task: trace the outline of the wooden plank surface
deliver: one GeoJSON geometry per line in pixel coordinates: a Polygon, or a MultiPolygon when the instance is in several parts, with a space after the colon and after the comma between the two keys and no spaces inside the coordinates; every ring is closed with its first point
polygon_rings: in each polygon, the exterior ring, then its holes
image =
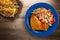
{"type": "Polygon", "coordinates": [[[60,40],[60,19],[59,20],[59,24],[57,30],[51,35],[47,37],[37,37],[32,35],[27,31],[24,21],[24,19],[27,9],[32,5],[39,2],[45,2],[50,4],[56,8],[58,12],[60,18],[60,1],[60,0],[56,1],[58,0],[33,0],[35,1],[31,0],[27,1],[29,0],[21,0],[21,1],[23,4],[23,8],[21,13],[18,18],[13,21],[5,20],[7,19],[0,18],[0,40],[60,40]],[[33,2],[32,3],[32,1],[33,1],[33,2]]]}

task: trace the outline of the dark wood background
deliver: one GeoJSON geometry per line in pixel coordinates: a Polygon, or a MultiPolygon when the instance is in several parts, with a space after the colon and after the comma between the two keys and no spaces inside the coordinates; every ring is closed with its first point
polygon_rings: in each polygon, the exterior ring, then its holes
{"type": "MultiPolygon", "coordinates": [[[[0,18],[0,40],[60,40],[60,0],[54,0],[52,4],[50,5],[52,5],[57,9],[59,16],[59,24],[57,29],[52,35],[45,37],[37,37],[32,35],[26,30],[24,22],[24,17],[21,17],[21,16],[14,21],[10,21],[2,18],[0,18]]],[[[51,0],[51,1],[52,1],[53,0],[51,0]]]]}

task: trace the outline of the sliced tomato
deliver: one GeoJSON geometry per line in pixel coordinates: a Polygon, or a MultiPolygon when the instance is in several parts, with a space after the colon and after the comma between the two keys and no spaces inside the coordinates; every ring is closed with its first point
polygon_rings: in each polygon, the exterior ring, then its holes
{"type": "Polygon", "coordinates": [[[50,22],[52,25],[55,21],[55,18],[52,18],[50,22]]]}

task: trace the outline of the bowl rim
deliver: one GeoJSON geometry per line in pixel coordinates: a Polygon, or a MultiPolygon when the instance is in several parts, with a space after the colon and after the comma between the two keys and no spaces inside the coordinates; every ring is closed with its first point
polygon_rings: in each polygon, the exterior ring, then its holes
{"type": "MultiPolygon", "coordinates": [[[[55,32],[58,26],[59,22],[59,16],[57,10],[52,6],[50,4],[41,2],[42,3],[38,3],[34,4],[27,10],[25,17],[25,24],[26,28],[28,31],[29,32],[33,35],[36,36],[43,37],[48,36],[55,32]],[[44,4],[48,5],[53,8],[56,13],[58,18],[57,17],[58,22],[57,20],[57,25],[54,31],[51,33],[47,35],[40,35],[37,33],[38,34],[33,34],[36,32],[32,33],[34,31],[30,29],[28,29],[28,25],[30,28],[30,26],[27,22],[27,15],[29,10],[32,10],[30,8],[31,8],[36,5],[38,4],[44,4]]],[[[28,20],[29,20],[29,19],[28,18],[28,20]]]]}

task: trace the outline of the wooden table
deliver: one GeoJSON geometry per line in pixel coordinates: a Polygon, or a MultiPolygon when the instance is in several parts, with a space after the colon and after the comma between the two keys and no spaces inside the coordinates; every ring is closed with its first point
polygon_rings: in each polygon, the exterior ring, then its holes
{"type": "MultiPolygon", "coordinates": [[[[52,35],[45,37],[37,37],[32,35],[27,31],[24,21],[24,19],[27,9],[32,5],[39,2],[45,2],[52,5],[53,6],[57,9],[59,16],[60,18],[60,0],[21,0],[21,1],[23,4],[22,12],[20,13],[19,17],[14,20],[15,21],[11,21],[1,18],[0,19],[0,40],[60,40],[60,21],[57,29],[52,35]]],[[[59,18],[59,20],[60,20],[60,19],[59,18]]]]}

